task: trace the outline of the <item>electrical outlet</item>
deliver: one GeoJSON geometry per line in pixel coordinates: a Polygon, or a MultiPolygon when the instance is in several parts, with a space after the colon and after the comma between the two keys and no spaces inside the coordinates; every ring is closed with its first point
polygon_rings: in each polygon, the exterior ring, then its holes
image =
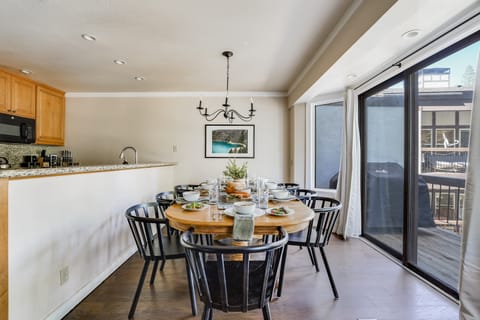
{"type": "Polygon", "coordinates": [[[70,267],[66,266],[59,270],[60,276],[60,285],[62,285],[66,283],[68,281],[69,277],[69,268],[70,267]]]}
{"type": "Polygon", "coordinates": [[[175,143],[172,148],[173,150],[173,152],[177,152],[177,146],[175,143]]]}

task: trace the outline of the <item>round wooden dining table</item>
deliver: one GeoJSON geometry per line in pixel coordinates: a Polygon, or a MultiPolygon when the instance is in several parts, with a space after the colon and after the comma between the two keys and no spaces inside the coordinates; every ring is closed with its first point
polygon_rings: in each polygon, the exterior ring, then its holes
{"type": "MultiPolygon", "coordinates": [[[[194,233],[203,234],[231,235],[233,230],[234,218],[225,214],[219,214],[221,211],[214,205],[209,205],[209,207],[199,211],[190,211],[184,210],[180,204],[172,204],[166,211],[166,216],[169,220],[170,226],[178,230],[183,231],[193,230],[194,233]]],[[[308,227],[309,222],[314,218],[314,211],[298,200],[291,201],[279,203],[274,201],[269,201],[269,207],[274,207],[281,206],[293,209],[294,213],[284,216],[275,216],[267,214],[256,217],[254,223],[254,234],[276,234],[278,227],[282,227],[289,233],[300,231],[308,227]]]]}

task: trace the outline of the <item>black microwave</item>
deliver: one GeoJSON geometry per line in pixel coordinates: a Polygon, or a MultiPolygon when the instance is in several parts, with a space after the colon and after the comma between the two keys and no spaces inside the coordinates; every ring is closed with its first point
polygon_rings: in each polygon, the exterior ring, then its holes
{"type": "Polygon", "coordinates": [[[30,144],[35,142],[35,120],[33,119],[25,118],[12,115],[4,114],[0,113],[0,142],[15,143],[30,144]]]}

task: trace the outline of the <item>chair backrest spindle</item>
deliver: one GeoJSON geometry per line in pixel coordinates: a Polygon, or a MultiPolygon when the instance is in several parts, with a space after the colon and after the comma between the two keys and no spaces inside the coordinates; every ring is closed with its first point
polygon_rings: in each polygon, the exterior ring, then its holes
{"type": "Polygon", "coordinates": [[[315,229],[316,233],[316,239],[314,240],[317,245],[321,247],[326,246],[329,242],[332,233],[339,215],[340,210],[342,206],[338,200],[332,198],[316,196],[311,197],[311,204],[313,209],[317,216],[315,229]]]}

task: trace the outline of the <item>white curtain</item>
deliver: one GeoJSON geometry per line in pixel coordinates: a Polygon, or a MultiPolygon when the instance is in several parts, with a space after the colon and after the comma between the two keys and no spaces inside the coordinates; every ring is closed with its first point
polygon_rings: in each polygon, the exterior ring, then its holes
{"type": "Polygon", "coordinates": [[[471,122],[469,159],[468,163],[465,192],[464,211],[464,228],[462,240],[461,265],[460,276],[460,287],[459,291],[460,301],[460,319],[471,320],[480,319],[480,78],[479,74],[480,68],[480,55],[477,65],[477,74],[474,92],[473,106],[471,122]]]}
{"type": "Polygon", "coordinates": [[[359,130],[358,119],[358,100],[352,89],[347,89],[345,100],[344,124],[342,145],[341,160],[338,178],[337,191],[336,198],[340,200],[343,206],[336,226],[334,232],[342,236],[346,239],[349,236],[358,236],[361,232],[361,201],[360,178],[361,160],[359,130]]]}

